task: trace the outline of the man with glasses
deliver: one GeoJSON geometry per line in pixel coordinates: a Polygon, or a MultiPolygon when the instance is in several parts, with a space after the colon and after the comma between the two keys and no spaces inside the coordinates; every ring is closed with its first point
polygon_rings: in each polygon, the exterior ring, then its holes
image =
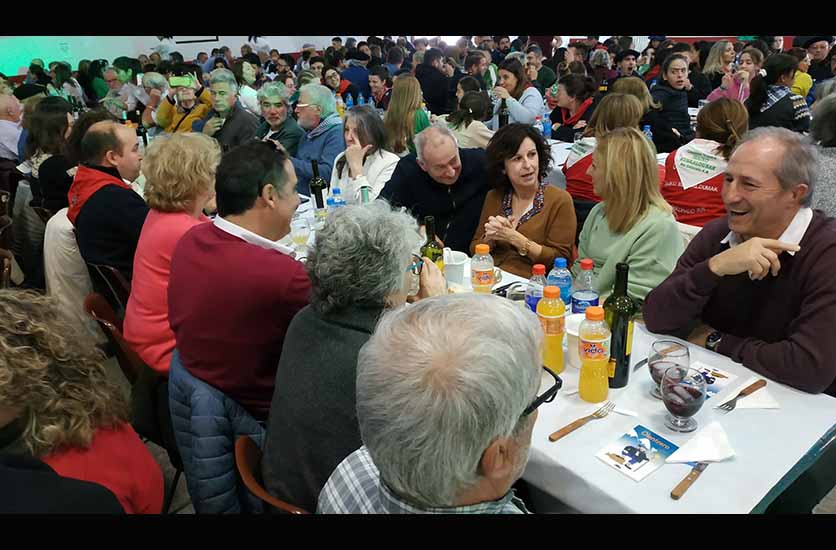
{"type": "Polygon", "coordinates": [[[306,132],[300,139],[297,154],[290,157],[296,172],[298,193],[310,195],[309,181],[313,176],[311,161],[317,160],[319,174],[326,182],[331,180],[331,172],[337,155],[345,150],[345,141],[343,135],[342,120],[336,110],[336,103],[334,95],[329,88],[318,84],[308,84],[301,87],[298,103],[295,108],[298,125],[306,132]]]}
{"type": "Polygon", "coordinates": [[[272,82],[264,85],[258,92],[257,97],[261,110],[263,121],[256,134],[257,139],[268,139],[280,143],[290,156],[296,156],[300,139],[304,133],[292,116],[288,116],[290,112],[289,95],[285,86],[277,82],[272,82]]]}
{"type": "Polygon", "coordinates": [[[807,49],[811,59],[810,66],[807,73],[817,82],[831,78],[834,76],[831,66],[829,55],[831,44],[833,40],[833,36],[813,36],[804,41],[803,47],[807,49]]]}
{"type": "Polygon", "coordinates": [[[216,139],[220,144],[225,154],[234,147],[250,141],[255,137],[259,124],[258,118],[246,110],[238,101],[238,86],[234,74],[229,69],[216,69],[210,73],[210,91],[212,99],[213,107],[204,119],[193,123],[192,129],[197,132],[201,131],[205,134],[216,139]]]}
{"type": "Polygon", "coordinates": [[[379,513],[516,514],[528,512],[510,488],[525,470],[538,405],[553,399],[561,384],[559,377],[541,367],[542,332],[535,316],[507,300],[491,295],[461,294],[424,299],[414,305],[385,313],[375,331],[358,355],[356,389],[357,414],[363,446],[345,459],[333,473],[319,496],[318,513],[379,513]],[[541,381],[547,375],[550,382],[545,394],[537,395],[541,381]]]}

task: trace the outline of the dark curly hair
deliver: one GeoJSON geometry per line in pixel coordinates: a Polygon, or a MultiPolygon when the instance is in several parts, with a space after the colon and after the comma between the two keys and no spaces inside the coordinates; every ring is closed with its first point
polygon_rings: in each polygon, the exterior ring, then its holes
{"type": "Polygon", "coordinates": [[[506,191],[511,188],[511,183],[505,172],[505,161],[515,156],[525,138],[530,138],[534,143],[537,150],[539,162],[538,180],[542,182],[550,170],[553,161],[550,148],[540,131],[531,125],[522,123],[513,123],[505,126],[496,132],[489,142],[486,149],[487,165],[487,180],[492,187],[501,190],[506,191]]]}

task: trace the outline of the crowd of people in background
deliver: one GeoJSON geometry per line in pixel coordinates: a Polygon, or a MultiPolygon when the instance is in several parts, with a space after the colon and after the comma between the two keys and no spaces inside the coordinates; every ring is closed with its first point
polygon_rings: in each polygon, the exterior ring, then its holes
{"type": "MultiPolygon", "coordinates": [[[[647,327],[707,345],[708,329],[725,333],[717,351],[793,387],[836,395],[835,344],[809,332],[830,330],[836,314],[832,268],[836,266],[836,48],[831,36],[797,37],[792,46],[771,35],[745,41],[681,42],[654,35],[640,52],[630,35],[562,42],[560,37],[464,36],[455,43],[408,37],[333,38],[324,50],[306,43],[298,54],[281,53],[256,35],[235,54],[227,45],[186,60],[167,36],[148,55],[68,62],[33,60],[22,84],[0,77],[0,191],[26,181],[26,203],[14,208],[15,238],[35,241],[36,256],[21,260],[23,289],[0,290],[0,470],[39,479],[54,511],[59,490],[77,495],[81,510],[160,513],[163,477],[131,425],[131,407],[103,371],[104,356],[78,324],[69,325],[59,312],[78,316],[91,285],[89,266],[112,267],[131,289],[118,327],[129,347],[162,383],[163,416],[174,420],[173,433],[226,456],[225,436],[187,422],[191,391],[214,396],[209,415],[232,415],[264,440],[263,481],[273,496],[313,512],[525,512],[511,488],[523,472],[538,404],[541,333],[534,318],[494,296],[451,296],[435,263],[417,255],[430,216],[442,246],[470,255],[487,243],[497,267],[527,279],[536,263],[552,267],[562,257],[577,276],[581,259],[591,259],[598,293],[611,291],[618,262],[630,264],[629,294],[644,304],[647,327]],[[321,176],[329,199],[340,195],[349,206],[333,209],[305,259],[280,241],[289,234],[296,210],[321,176]],[[782,308],[751,326],[737,307],[736,292],[767,304],[780,293],[782,308]],[[59,266],[48,253],[59,230],[69,247],[59,266]],[[553,141],[572,144],[565,163],[554,165],[553,141]],[[39,234],[22,220],[28,207],[43,217],[39,234]],[[770,275],[776,278],[782,261],[788,265],[775,287],[751,286],[770,275]],[[565,190],[546,181],[554,170],[566,177],[565,190]],[[689,225],[698,236],[688,245],[679,232],[689,225]],[[698,332],[681,333],[701,319],[698,332]]],[[[213,474],[211,455],[186,470],[196,511],[238,510],[234,479],[213,474]],[[197,475],[227,499],[202,502],[192,480],[197,475]]],[[[27,503],[34,510],[47,509],[34,489],[27,503]]]]}

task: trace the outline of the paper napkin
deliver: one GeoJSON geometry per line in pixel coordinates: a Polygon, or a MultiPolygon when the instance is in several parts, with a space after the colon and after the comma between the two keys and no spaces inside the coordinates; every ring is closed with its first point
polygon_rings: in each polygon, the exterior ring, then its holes
{"type": "Polygon", "coordinates": [[[725,431],[719,423],[715,421],[709,424],[696,434],[685,444],[666,459],[666,463],[711,462],[719,462],[733,457],[735,453],[729,442],[725,431]]]}
{"type": "MultiPolygon", "coordinates": [[[[774,397],[770,394],[768,385],[758,390],[752,394],[738,400],[735,409],[779,409],[780,405],[774,397]]],[[[724,403],[731,399],[748,386],[762,378],[757,376],[753,376],[748,378],[743,378],[735,384],[730,384],[731,389],[723,399],[718,398],[715,407],[724,403]]]]}

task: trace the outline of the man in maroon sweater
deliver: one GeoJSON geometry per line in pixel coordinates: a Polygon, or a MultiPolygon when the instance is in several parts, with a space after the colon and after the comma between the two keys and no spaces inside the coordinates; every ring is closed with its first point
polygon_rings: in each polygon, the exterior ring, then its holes
{"type": "Polygon", "coordinates": [[[781,128],[761,128],[750,132],[729,160],[722,194],[728,216],[708,223],[688,246],[670,277],[648,295],[643,309],[647,329],[657,333],[690,334],[688,340],[724,355],[769,378],[811,393],[825,392],[836,397],[836,291],[836,220],[810,208],[818,163],[816,150],[803,136],[781,128]]]}
{"type": "Polygon", "coordinates": [[[299,204],[295,172],[285,152],[262,142],[255,142],[235,148],[223,157],[216,174],[218,216],[213,222],[195,226],[181,238],[173,254],[168,292],[169,318],[183,365],[191,374],[216,388],[241,405],[258,420],[266,421],[272,397],[276,373],[287,328],[295,314],[308,304],[310,284],[303,264],[294,259],[293,250],[276,242],[290,232],[290,221],[299,204]]]}

